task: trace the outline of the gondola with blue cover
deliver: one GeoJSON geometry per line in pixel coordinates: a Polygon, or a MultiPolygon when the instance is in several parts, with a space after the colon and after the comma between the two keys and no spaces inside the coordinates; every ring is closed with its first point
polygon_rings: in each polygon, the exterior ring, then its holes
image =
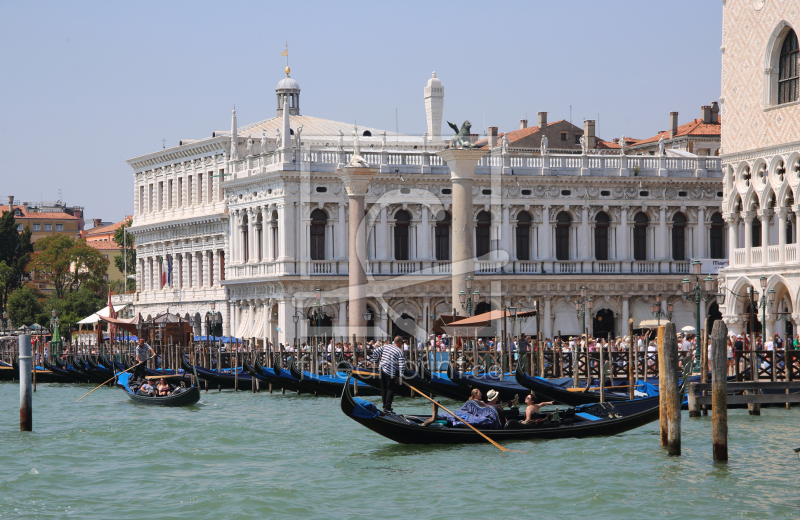
{"type": "MultiPolygon", "coordinates": [[[[340,363],[338,368],[345,368],[345,372],[337,371],[336,375],[320,375],[305,371],[300,371],[297,367],[296,360],[293,356],[289,363],[289,372],[297,381],[299,385],[305,387],[307,392],[323,395],[338,397],[342,394],[343,388],[347,380],[347,371],[353,369],[349,363],[340,363]]],[[[355,379],[357,386],[357,395],[370,396],[380,395],[380,390],[355,379]]]]}
{"type": "Polygon", "coordinates": [[[131,400],[138,404],[157,406],[174,407],[188,406],[197,403],[200,399],[200,391],[198,387],[194,385],[188,388],[182,387],[176,389],[171,395],[165,396],[149,396],[138,394],[130,387],[132,375],[129,373],[122,373],[117,375],[117,386],[123,389],[131,400]]]}

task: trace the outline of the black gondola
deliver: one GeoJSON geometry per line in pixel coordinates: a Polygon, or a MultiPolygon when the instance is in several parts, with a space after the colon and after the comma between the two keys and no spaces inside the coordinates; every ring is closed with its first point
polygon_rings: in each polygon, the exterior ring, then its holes
{"type": "Polygon", "coordinates": [[[431,372],[425,363],[419,362],[419,379],[414,382],[408,382],[417,389],[439,396],[459,401],[464,401],[468,399],[470,395],[470,390],[453,382],[445,375],[431,372]]]}
{"type": "MultiPolygon", "coordinates": [[[[569,406],[577,406],[600,402],[600,392],[595,390],[574,389],[571,377],[557,380],[549,380],[537,377],[533,377],[525,373],[521,366],[518,366],[515,375],[516,382],[527,390],[533,392],[539,399],[550,400],[569,406]]],[[[629,395],[606,390],[604,397],[607,402],[619,402],[629,400],[629,395]]]]}
{"type": "MultiPolygon", "coordinates": [[[[524,426],[517,428],[482,430],[493,439],[499,442],[514,440],[547,439],[613,435],[629,431],[659,419],[659,396],[635,400],[603,404],[610,413],[605,417],[598,417],[583,413],[571,413],[571,410],[562,412],[563,417],[557,422],[546,421],[531,427],[524,426]]],[[[353,397],[347,384],[341,398],[341,410],[350,418],[375,432],[399,443],[408,444],[447,444],[480,443],[487,442],[478,433],[466,427],[452,427],[435,422],[428,426],[422,424],[429,416],[388,414],[380,412],[368,401],[353,397]]],[[[680,388],[681,398],[685,389],[685,385],[680,388]]],[[[519,427],[519,423],[509,422],[519,427]]]]}
{"type": "MultiPolygon", "coordinates": [[[[66,375],[46,369],[44,369],[37,367],[35,371],[35,377],[37,384],[42,383],[71,383],[75,381],[72,378],[66,375]]],[[[19,380],[19,365],[17,359],[13,359],[12,363],[14,379],[19,380]]]]}
{"type": "Polygon", "coordinates": [[[489,390],[494,390],[499,392],[499,402],[511,401],[518,397],[521,403],[529,392],[529,390],[513,380],[510,374],[501,381],[499,375],[492,373],[486,373],[475,375],[454,370],[450,370],[449,376],[451,381],[466,389],[471,390],[477,387],[485,397],[489,390]]]}
{"type": "Polygon", "coordinates": [[[132,376],[128,373],[117,375],[117,386],[123,389],[128,396],[134,403],[154,406],[177,407],[193,405],[200,400],[200,390],[196,385],[189,388],[178,388],[172,395],[160,397],[153,397],[135,394],[129,386],[129,381],[132,376]]]}
{"type": "MultiPolygon", "coordinates": [[[[289,363],[289,372],[297,381],[299,385],[308,389],[306,391],[320,395],[325,395],[337,397],[341,395],[344,386],[347,380],[346,376],[339,375],[339,369],[336,376],[317,375],[306,371],[301,372],[297,367],[295,358],[293,356],[289,363]]],[[[369,396],[380,395],[380,390],[373,387],[360,381],[356,380],[358,385],[357,390],[358,395],[369,396]]],[[[339,368],[344,367],[348,370],[353,368],[347,363],[340,363],[339,368]]]]}
{"type": "Polygon", "coordinates": [[[199,379],[205,380],[210,387],[220,389],[235,389],[238,380],[238,389],[250,389],[254,383],[252,376],[243,370],[237,370],[238,374],[234,374],[232,371],[228,372],[217,372],[197,365],[193,366],[183,356],[182,363],[185,371],[190,372],[195,369],[199,379]]]}

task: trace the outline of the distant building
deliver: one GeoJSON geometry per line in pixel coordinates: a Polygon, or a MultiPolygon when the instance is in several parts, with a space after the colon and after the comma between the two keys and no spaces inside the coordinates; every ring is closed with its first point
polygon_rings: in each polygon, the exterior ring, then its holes
{"type": "Polygon", "coordinates": [[[114,240],[114,236],[117,230],[124,224],[131,221],[133,217],[129,215],[119,222],[113,223],[103,223],[100,218],[94,220],[95,227],[83,233],[88,245],[98,250],[103,256],[109,260],[108,271],[105,278],[109,281],[122,281],[124,278],[124,273],[118,270],[115,264],[115,258],[122,255],[122,247],[117,244],[114,240]]]}
{"type": "Polygon", "coordinates": [[[589,140],[589,149],[594,148],[595,138],[595,120],[585,120],[583,129],[565,120],[559,120],[551,123],[547,121],[548,112],[539,112],[538,126],[529,127],[526,119],[520,120],[520,129],[498,134],[498,127],[489,127],[487,138],[476,141],[477,146],[492,148],[499,146],[504,135],[509,142],[509,148],[522,151],[540,151],[542,136],[547,136],[548,149],[553,152],[581,152],[580,137],[586,133],[589,140]]]}
{"type": "Polygon", "coordinates": [[[721,120],[719,116],[719,104],[713,101],[710,105],[701,106],[701,117],[679,126],[678,121],[678,112],[671,112],[669,119],[669,130],[661,131],[649,138],[627,145],[630,154],[658,155],[659,142],[663,137],[665,150],[681,151],[698,156],[718,156],[720,152],[721,132],[721,120]]]}
{"type": "Polygon", "coordinates": [[[14,196],[8,196],[8,205],[0,205],[0,213],[13,210],[18,224],[18,229],[21,233],[26,227],[31,229],[33,242],[45,237],[57,234],[62,234],[74,238],[80,238],[84,226],[83,207],[69,207],[65,204],[57,203],[46,203],[32,204],[25,201],[18,205],[14,203],[14,196]]]}

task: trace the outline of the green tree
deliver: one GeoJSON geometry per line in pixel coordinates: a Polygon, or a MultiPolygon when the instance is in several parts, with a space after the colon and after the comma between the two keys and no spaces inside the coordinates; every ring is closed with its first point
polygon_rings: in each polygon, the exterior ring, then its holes
{"type": "MultiPolygon", "coordinates": [[[[125,229],[131,227],[132,221],[128,220],[116,230],[113,240],[117,244],[122,248],[122,254],[114,258],[116,268],[124,275],[126,272],[125,268],[127,263],[127,274],[133,276],[136,272],[136,253],[134,240],[134,236],[125,229]]],[[[136,290],[135,280],[126,280],[128,290],[136,290]]]]}
{"type": "Polygon", "coordinates": [[[23,287],[15,290],[9,295],[7,307],[10,320],[15,327],[21,327],[22,325],[29,326],[37,321],[43,311],[42,307],[35,291],[28,287],[23,287]]]}
{"type": "Polygon", "coordinates": [[[81,239],[76,240],[63,235],[53,235],[39,240],[36,244],[36,250],[29,264],[30,270],[34,272],[38,280],[42,280],[53,286],[57,297],[62,298],[83,287],[98,293],[106,286],[105,276],[107,272],[109,261],[95,249],[87,245],[85,240],[81,239]]]}
{"type": "Polygon", "coordinates": [[[57,315],[65,328],[67,323],[74,324],[103,308],[107,302],[105,298],[100,296],[95,292],[86,287],[83,287],[71,293],[65,298],[58,298],[53,292],[44,303],[42,318],[48,322],[51,316],[51,311],[55,310],[57,315]]]}
{"type": "Polygon", "coordinates": [[[33,251],[30,228],[25,228],[20,234],[14,215],[12,211],[5,211],[0,218],[0,262],[4,262],[13,272],[5,274],[2,291],[0,291],[0,307],[5,307],[10,292],[22,286],[27,274],[27,266],[33,251]]]}

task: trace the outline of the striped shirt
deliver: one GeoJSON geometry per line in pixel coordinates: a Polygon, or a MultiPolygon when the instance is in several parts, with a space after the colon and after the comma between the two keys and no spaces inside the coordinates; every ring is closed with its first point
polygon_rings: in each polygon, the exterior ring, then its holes
{"type": "Polygon", "coordinates": [[[398,373],[402,373],[404,362],[404,354],[399,348],[392,344],[385,345],[374,350],[371,359],[373,361],[380,360],[380,370],[391,377],[397,377],[398,373]]]}

